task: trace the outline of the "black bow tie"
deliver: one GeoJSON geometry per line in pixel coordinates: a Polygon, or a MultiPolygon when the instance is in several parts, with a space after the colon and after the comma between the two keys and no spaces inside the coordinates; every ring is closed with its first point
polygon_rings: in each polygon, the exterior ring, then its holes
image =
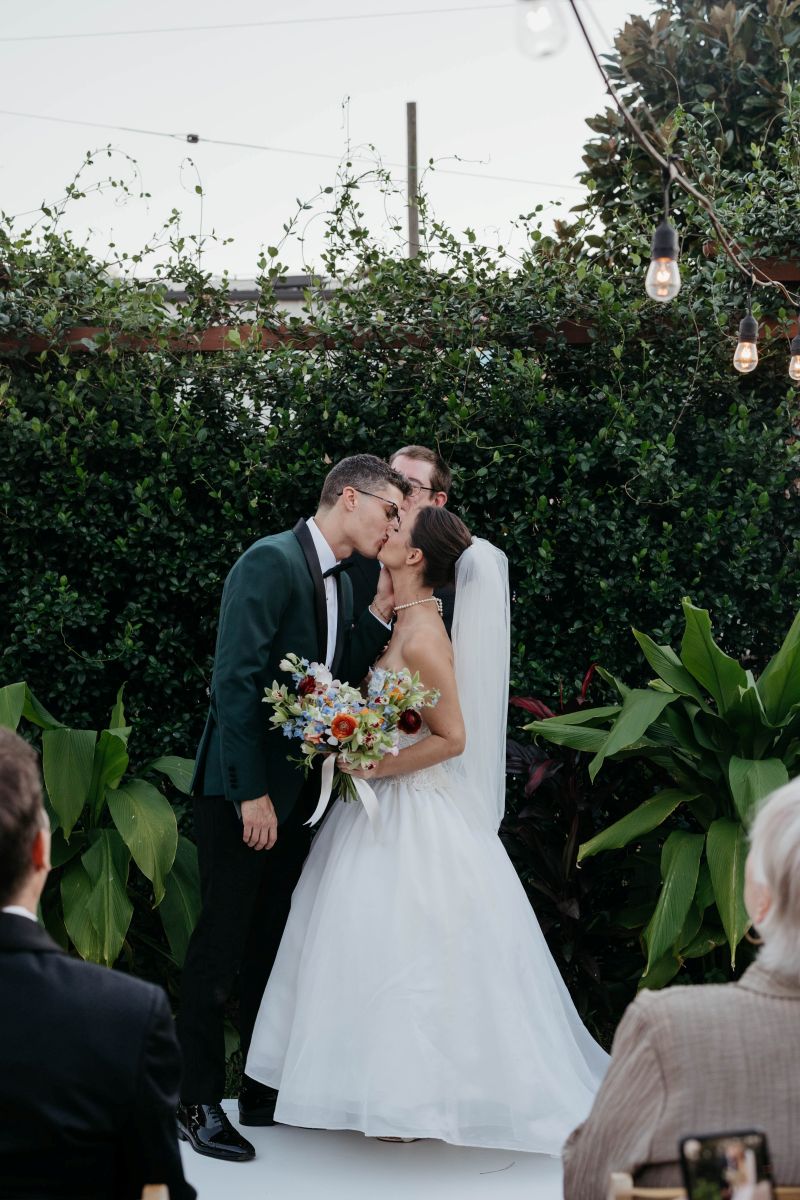
{"type": "Polygon", "coordinates": [[[353,566],[352,562],[346,560],[337,563],[323,573],[323,579],[333,576],[335,577],[339,575],[344,571],[349,571],[353,566]]]}

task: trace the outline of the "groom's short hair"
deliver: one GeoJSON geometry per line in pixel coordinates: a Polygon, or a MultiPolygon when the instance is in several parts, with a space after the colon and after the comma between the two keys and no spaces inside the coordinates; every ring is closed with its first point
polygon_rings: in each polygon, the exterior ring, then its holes
{"type": "Polygon", "coordinates": [[[0,907],[7,905],[24,881],[31,868],[31,852],[36,834],[45,825],[38,757],[33,748],[10,729],[0,728],[0,907]]]}
{"type": "Polygon", "coordinates": [[[345,487],[374,491],[382,486],[391,485],[398,489],[404,497],[410,495],[412,488],[408,480],[386,462],[372,455],[360,454],[343,459],[332,467],[325,480],[320,497],[319,508],[331,508],[345,487]]]}

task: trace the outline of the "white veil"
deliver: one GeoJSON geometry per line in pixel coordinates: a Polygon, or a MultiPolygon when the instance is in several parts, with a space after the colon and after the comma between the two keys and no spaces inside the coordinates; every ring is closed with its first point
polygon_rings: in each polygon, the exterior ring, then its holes
{"type": "Polygon", "coordinates": [[[445,764],[458,790],[459,802],[468,818],[485,828],[497,830],[505,810],[505,775],[510,646],[510,627],[508,566],[505,554],[486,540],[474,538],[472,546],[461,555],[456,565],[456,590],[452,636],[456,680],[466,731],[466,746],[463,754],[445,764]]]}

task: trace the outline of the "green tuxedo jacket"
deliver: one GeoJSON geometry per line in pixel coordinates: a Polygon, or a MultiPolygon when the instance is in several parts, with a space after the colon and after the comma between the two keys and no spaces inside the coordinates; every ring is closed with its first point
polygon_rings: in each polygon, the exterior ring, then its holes
{"type": "MultiPolygon", "coordinates": [[[[208,717],[198,749],[192,787],[194,795],[218,795],[239,803],[268,793],[282,822],[290,814],[305,779],[301,766],[289,761],[289,755],[299,757],[299,744],[269,727],[270,707],[262,702],[265,688],[275,681],[290,682],[278,667],[282,657],[291,652],[314,661],[324,661],[327,642],[327,617],[323,577],[310,533],[303,520],[292,530],[258,540],[237,560],[225,583],[222,597],[208,717]]],[[[333,676],[358,684],[389,638],[388,629],[367,610],[354,627],[352,589],[345,572],[337,577],[339,613],[336,646],[332,667],[333,676]]]]}

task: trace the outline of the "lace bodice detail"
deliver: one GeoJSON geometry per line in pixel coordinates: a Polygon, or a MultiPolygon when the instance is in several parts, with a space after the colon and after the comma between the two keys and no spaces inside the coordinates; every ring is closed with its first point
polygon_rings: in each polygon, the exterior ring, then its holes
{"type": "MultiPolygon", "coordinates": [[[[425,790],[435,787],[440,788],[446,784],[447,776],[442,762],[416,771],[395,775],[384,781],[391,784],[402,784],[418,790],[425,790]]],[[[400,732],[398,746],[401,751],[424,740],[431,735],[431,731],[423,721],[422,729],[413,734],[407,734],[400,732]]]]}

